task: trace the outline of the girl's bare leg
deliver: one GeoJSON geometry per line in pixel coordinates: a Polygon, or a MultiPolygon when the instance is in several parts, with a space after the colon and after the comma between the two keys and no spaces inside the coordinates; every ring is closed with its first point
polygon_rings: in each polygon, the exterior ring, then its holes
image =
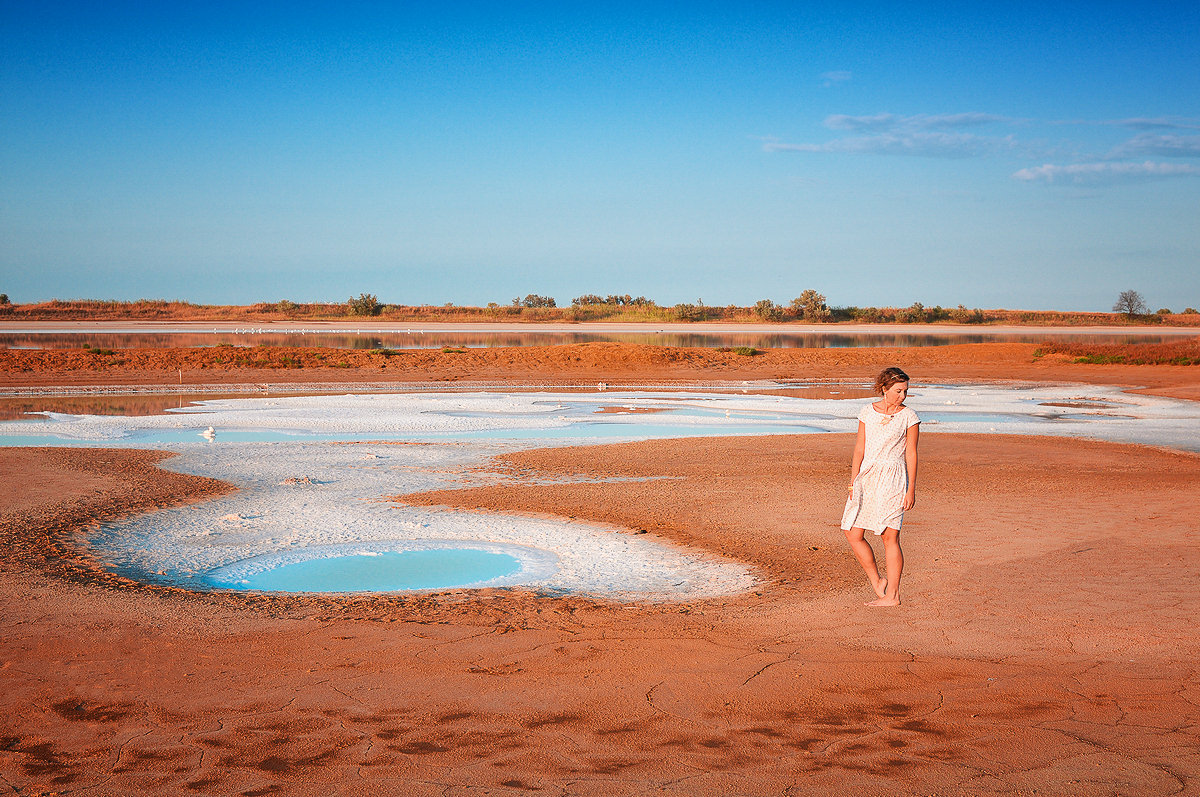
{"type": "Polygon", "coordinates": [[[887,572],[886,589],[878,600],[868,603],[869,606],[895,606],[900,605],[899,588],[903,566],[903,556],[899,541],[900,530],[889,527],[885,529],[882,536],[885,549],[885,559],[887,572]]]}
{"type": "Polygon", "coordinates": [[[867,576],[876,594],[882,599],[885,595],[887,580],[880,577],[872,547],[864,538],[864,528],[853,528],[844,532],[852,550],[867,576]]]}

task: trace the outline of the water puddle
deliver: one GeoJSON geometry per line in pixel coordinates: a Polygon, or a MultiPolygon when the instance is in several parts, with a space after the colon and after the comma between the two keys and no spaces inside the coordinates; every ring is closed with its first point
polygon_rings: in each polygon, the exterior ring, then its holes
{"type": "Polygon", "coordinates": [[[479,588],[512,585],[518,575],[528,579],[553,573],[557,566],[557,557],[547,552],[525,547],[490,544],[484,547],[446,541],[382,546],[313,546],[297,552],[259,556],[214,569],[204,575],[203,580],[215,587],[251,591],[344,593],[430,590],[465,587],[479,588]]]}

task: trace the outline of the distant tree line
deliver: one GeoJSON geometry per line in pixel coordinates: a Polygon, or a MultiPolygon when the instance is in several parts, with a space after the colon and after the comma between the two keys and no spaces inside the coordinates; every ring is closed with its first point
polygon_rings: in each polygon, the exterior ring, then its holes
{"type": "MultiPolygon", "coordinates": [[[[918,324],[944,322],[963,324],[1001,323],[1078,325],[1114,323],[1112,313],[997,310],[984,311],[978,308],[931,306],[916,302],[906,307],[830,306],[824,295],[814,289],[806,289],[785,305],[764,298],[749,306],[705,304],[702,299],[663,307],[645,296],[584,294],[573,298],[569,307],[559,308],[554,297],[530,293],[505,305],[490,301],[486,307],[457,306],[452,303],[437,305],[383,304],[374,293],[361,293],[340,303],[320,302],[300,303],[287,299],[244,306],[199,305],[188,302],[147,299],[132,301],[98,300],[59,300],[23,305],[12,304],[7,294],[0,293],[0,317],[32,319],[115,319],[124,318],[163,319],[228,319],[378,317],[393,321],[495,319],[584,322],[611,319],[644,322],[752,321],[822,323],[854,322],[875,324],[894,323],[918,324]]],[[[1165,322],[1167,316],[1175,316],[1175,322],[1193,324],[1164,307],[1152,313],[1141,294],[1135,290],[1121,291],[1111,310],[1127,323],[1150,324],[1165,322]]],[[[1182,311],[1182,316],[1197,316],[1197,310],[1189,306],[1182,311]]]]}
{"type": "Polygon", "coordinates": [[[537,308],[553,308],[557,307],[555,298],[533,294],[528,294],[522,299],[513,298],[512,303],[512,307],[537,308]]]}
{"type": "Polygon", "coordinates": [[[635,298],[628,294],[622,296],[610,295],[603,297],[593,294],[586,294],[572,299],[572,306],[607,305],[621,307],[646,307],[657,306],[654,301],[643,296],[639,296],[635,298]]]}

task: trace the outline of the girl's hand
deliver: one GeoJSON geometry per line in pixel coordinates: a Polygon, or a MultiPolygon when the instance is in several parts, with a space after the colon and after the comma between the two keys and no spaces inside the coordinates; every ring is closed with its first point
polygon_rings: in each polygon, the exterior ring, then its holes
{"type": "Polygon", "coordinates": [[[903,511],[911,509],[915,506],[916,498],[915,491],[910,491],[905,494],[902,506],[903,511]]]}

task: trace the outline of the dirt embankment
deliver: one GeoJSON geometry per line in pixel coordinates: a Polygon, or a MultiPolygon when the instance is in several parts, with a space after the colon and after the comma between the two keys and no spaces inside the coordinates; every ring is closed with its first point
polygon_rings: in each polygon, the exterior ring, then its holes
{"type": "MultiPolygon", "coordinates": [[[[192,385],[321,382],[325,383],[459,381],[518,382],[541,384],[658,384],[678,381],[800,380],[870,381],[883,366],[900,365],[919,382],[966,380],[1004,380],[1078,382],[1148,387],[1152,392],[1184,398],[1200,398],[1200,366],[1129,363],[1114,361],[1111,346],[1106,348],[1108,361],[1094,363],[1081,353],[1042,352],[1037,344],[987,343],[911,348],[773,349],[749,355],[719,349],[672,347],[615,343],[590,343],[569,345],[436,350],[362,350],[282,347],[89,350],[0,350],[0,385],[11,387],[58,385],[192,385]]],[[[1175,346],[1197,348],[1195,341],[1183,341],[1175,346]]],[[[1139,351],[1136,344],[1122,351],[1139,351]]]]}

